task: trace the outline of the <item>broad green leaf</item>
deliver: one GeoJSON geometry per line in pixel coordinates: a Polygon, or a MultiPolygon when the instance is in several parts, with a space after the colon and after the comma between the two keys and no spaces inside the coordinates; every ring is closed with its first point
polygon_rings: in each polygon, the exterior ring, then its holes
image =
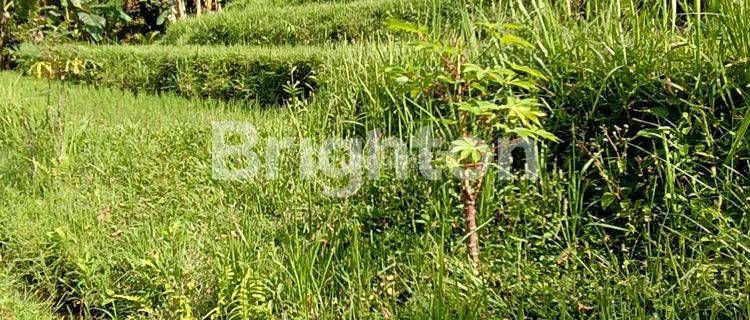
{"type": "Polygon", "coordinates": [[[462,161],[468,159],[471,155],[474,150],[468,148],[466,149],[461,150],[459,157],[459,161],[462,161]]]}
{"type": "Polygon", "coordinates": [[[607,192],[602,195],[601,202],[602,208],[606,209],[607,208],[613,203],[616,198],[615,195],[609,192],[607,192]]]}
{"type": "Polygon", "coordinates": [[[130,22],[133,20],[127,13],[122,10],[119,10],[118,8],[118,14],[119,18],[125,22],[130,22]]]}
{"type": "Polygon", "coordinates": [[[459,110],[471,113],[477,116],[490,116],[494,114],[493,112],[501,109],[501,107],[493,103],[485,101],[471,101],[469,102],[464,102],[457,105],[459,110]]]}
{"type": "Polygon", "coordinates": [[[559,139],[549,132],[542,129],[523,127],[508,128],[507,126],[501,126],[507,133],[511,133],[515,134],[519,137],[524,138],[529,138],[537,140],[541,139],[548,140],[556,142],[559,142],[559,139]]]}
{"type": "Polygon", "coordinates": [[[466,102],[458,104],[457,103],[458,109],[458,110],[468,112],[473,114],[477,116],[481,116],[482,112],[477,106],[472,103],[466,102]]]}
{"type": "Polygon", "coordinates": [[[509,129],[509,133],[514,133],[518,136],[524,138],[531,138],[534,136],[532,131],[530,129],[522,127],[515,127],[517,128],[509,129]]]}
{"type": "Polygon", "coordinates": [[[487,88],[481,84],[477,82],[472,82],[470,86],[470,88],[477,90],[483,95],[487,94],[489,92],[487,88]]]}
{"type": "Polygon", "coordinates": [[[520,37],[510,34],[504,34],[499,40],[501,43],[510,45],[514,45],[527,48],[533,48],[533,45],[524,39],[520,37]]]}
{"type": "Polygon", "coordinates": [[[540,138],[551,141],[556,142],[560,142],[560,139],[553,134],[543,129],[535,129],[535,134],[540,138]]]}
{"type": "Polygon", "coordinates": [[[512,70],[505,68],[501,67],[503,66],[496,65],[491,69],[490,70],[491,73],[494,73],[499,75],[508,76],[515,76],[518,74],[512,70]]]}
{"type": "Polygon", "coordinates": [[[157,19],[156,23],[158,24],[156,25],[163,25],[164,23],[171,13],[171,9],[168,8],[161,12],[161,13],[157,19]]]}
{"type": "Polygon", "coordinates": [[[475,64],[465,63],[467,64],[464,64],[463,72],[466,73],[478,72],[483,70],[485,69],[475,64]]]}
{"type": "Polygon", "coordinates": [[[636,135],[637,136],[646,138],[657,139],[661,139],[662,137],[661,130],[658,128],[647,128],[649,129],[644,129],[639,131],[636,135]]]}
{"type": "Polygon", "coordinates": [[[402,31],[419,35],[424,35],[427,31],[426,27],[400,20],[393,19],[386,22],[387,27],[392,30],[402,31]]]}
{"type": "Polygon", "coordinates": [[[469,138],[462,138],[461,139],[453,140],[451,144],[455,147],[452,149],[457,151],[450,151],[452,152],[456,152],[464,148],[468,148],[473,146],[473,144],[469,138]]]}
{"type": "Polygon", "coordinates": [[[106,24],[106,20],[105,18],[98,15],[86,13],[87,12],[78,12],[77,15],[80,20],[87,26],[92,27],[103,28],[106,24]]]}
{"type": "Polygon", "coordinates": [[[451,143],[453,147],[450,152],[454,154],[458,154],[458,161],[470,160],[473,163],[477,163],[481,161],[483,154],[489,153],[489,146],[482,141],[472,138],[465,137],[460,139],[455,140],[451,143]]]}
{"type": "Polygon", "coordinates": [[[486,101],[476,101],[474,102],[480,110],[487,111],[496,111],[501,109],[502,108],[494,103],[486,101]]]}
{"type": "Polygon", "coordinates": [[[511,68],[517,71],[519,71],[527,74],[538,79],[547,80],[548,80],[548,78],[542,74],[542,72],[530,67],[511,63],[511,68]]]}
{"type": "Polygon", "coordinates": [[[521,88],[526,90],[533,91],[537,89],[536,84],[533,83],[529,81],[515,79],[510,81],[509,80],[508,84],[521,88]]]}
{"type": "Polygon", "coordinates": [[[481,160],[481,153],[477,150],[475,150],[471,152],[471,159],[473,163],[479,163],[481,160]]]}
{"type": "Polygon", "coordinates": [[[441,74],[437,76],[434,78],[442,82],[447,83],[453,83],[454,81],[454,80],[443,74],[441,74]]]}

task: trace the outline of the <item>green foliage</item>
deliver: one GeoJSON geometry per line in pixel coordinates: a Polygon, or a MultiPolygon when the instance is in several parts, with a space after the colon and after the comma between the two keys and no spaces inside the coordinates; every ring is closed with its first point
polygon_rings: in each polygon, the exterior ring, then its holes
{"type": "Polygon", "coordinates": [[[22,37],[20,34],[23,31],[18,27],[28,21],[33,12],[36,8],[37,0],[3,0],[0,4],[0,69],[8,69],[11,65],[11,51],[19,44],[22,37]]]}
{"type": "Polygon", "coordinates": [[[422,55],[427,64],[398,66],[393,68],[396,91],[402,94],[394,98],[394,102],[410,99],[418,110],[429,106],[436,109],[435,113],[427,115],[436,126],[444,125],[452,135],[462,137],[452,141],[452,147],[445,160],[449,167],[458,171],[462,180],[459,186],[469,240],[468,246],[474,267],[478,268],[478,238],[476,201],[485,186],[483,176],[490,165],[487,160],[494,156],[494,152],[499,146],[495,143],[503,138],[507,140],[519,138],[536,140],[541,138],[555,140],[555,136],[544,130],[540,119],[546,115],[538,109],[541,105],[536,97],[537,81],[547,79],[541,72],[533,68],[514,63],[513,50],[505,50],[511,46],[532,47],[527,41],[506,31],[520,28],[515,25],[484,25],[491,36],[479,45],[467,44],[466,38],[452,34],[448,37],[450,42],[427,37],[427,28],[396,21],[390,23],[391,28],[415,34],[421,39],[411,45],[422,55]],[[480,56],[499,45],[501,50],[493,56],[495,66],[489,67],[478,65],[480,56]]]}
{"type": "Polygon", "coordinates": [[[7,60],[9,60],[9,53],[8,51],[10,46],[14,40],[12,35],[15,21],[12,20],[11,10],[13,9],[14,3],[5,0],[2,4],[2,10],[0,13],[0,66],[6,68],[8,63],[7,60]]]}
{"type": "Polygon", "coordinates": [[[299,5],[303,4],[316,3],[347,3],[356,1],[360,0],[234,0],[228,2],[227,8],[232,9],[249,7],[263,5],[288,6],[299,5]]]}
{"type": "MultiPolygon", "coordinates": [[[[391,22],[392,28],[413,33],[423,38],[412,45],[428,59],[427,65],[408,66],[398,66],[391,69],[395,80],[394,86],[418,103],[424,99],[433,100],[428,103],[440,109],[451,110],[435,116],[439,123],[454,123],[452,131],[470,135],[488,141],[494,141],[501,137],[511,138],[556,139],[550,133],[542,129],[540,119],[546,115],[538,109],[542,106],[535,96],[538,89],[537,81],[548,79],[540,72],[531,67],[515,64],[507,53],[495,54],[493,67],[477,65],[480,54],[484,54],[497,43],[503,46],[518,46],[527,48],[531,45],[521,38],[509,33],[498,33],[486,41],[486,46],[473,47],[466,44],[465,38],[453,36],[450,43],[425,38],[426,28],[399,22],[391,22]]],[[[490,33],[495,32],[500,28],[508,29],[514,26],[488,26],[490,33]]]]}
{"type": "Polygon", "coordinates": [[[40,8],[40,15],[45,18],[45,23],[50,26],[50,29],[64,32],[74,40],[89,40],[95,42],[100,42],[108,38],[112,38],[119,28],[117,24],[127,23],[132,21],[131,17],[124,12],[118,5],[104,2],[84,0],[60,0],[44,7],[40,8]]]}
{"type": "Polygon", "coordinates": [[[127,43],[151,44],[156,37],[163,34],[169,22],[170,16],[174,7],[174,1],[168,0],[125,0],[123,4],[123,11],[131,17],[133,21],[124,25],[117,34],[117,38],[127,43]]]}
{"type": "MultiPolygon", "coordinates": [[[[22,48],[22,71],[50,78],[69,78],[149,92],[163,91],[160,97],[25,78],[9,73],[0,74],[0,250],[17,287],[29,286],[35,295],[53,300],[53,308],[64,316],[84,318],[243,319],[251,318],[612,319],[741,319],[750,314],[750,236],[750,177],[748,81],[747,1],[530,1],[496,1],[482,7],[452,4],[461,14],[425,29],[401,22],[395,31],[432,39],[421,48],[403,46],[399,36],[355,48],[292,48],[100,47],[22,48]],[[250,121],[263,136],[321,139],[333,136],[363,137],[370,129],[405,138],[427,123],[454,137],[459,112],[474,120],[491,117],[513,130],[497,134],[524,135],[523,127],[541,126],[562,141],[540,149],[541,171],[537,181],[499,181],[489,174],[477,202],[483,270],[477,276],[466,261],[461,197],[453,182],[400,179],[386,171],[378,181],[367,181],[357,195],[340,201],[321,196],[323,179],[304,179],[287,170],[277,180],[255,179],[238,183],[216,181],[210,177],[210,121],[215,120],[250,121]],[[258,98],[249,84],[271,66],[249,70],[244,66],[258,60],[284,61],[271,85],[253,88],[294,98],[309,80],[292,79],[287,61],[313,60],[318,92],[309,100],[290,99],[290,108],[247,108],[247,103],[177,98],[169,90],[191,97],[258,98]],[[453,84],[439,56],[451,56],[462,38],[462,48],[484,47],[458,75],[476,84],[466,104],[435,94],[456,91],[438,87],[453,84]]],[[[243,6],[184,23],[216,19],[216,29],[224,16],[240,16],[239,10],[315,16],[298,8],[345,7],[335,4],[286,5],[275,1],[276,8],[243,6]]],[[[491,147],[469,138],[444,146],[472,164],[491,147]]],[[[278,22],[266,22],[282,29],[267,31],[270,43],[303,43],[278,22]]],[[[281,166],[294,169],[300,159],[286,153],[281,166]]],[[[238,35],[245,31],[238,19],[230,29],[238,35]]]]}
{"type": "MultiPolygon", "coordinates": [[[[480,221],[488,221],[480,240],[492,248],[482,251],[489,271],[478,278],[459,257],[465,253],[452,184],[432,183],[417,179],[399,180],[387,177],[367,185],[359,195],[343,202],[323,198],[317,181],[303,180],[288,171],[279,180],[252,180],[241,183],[220,182],[210,178],[210,120],[248,121],[256,125],[263,136],[295,136],[297,122],[307,138],[322,138],[333,132],[325,104],[313,101],[306,116],[291,110],[262,110],[213,101],[192,101],[168,95],[158,97],[76,86],[50,86],[47,82],[2,73],[0,147],[5,151],[0,159],[2,251],[17,277],[38,285],[38,291],[55,300],[60,313],[86,317],[143,318],[223,317],[244,319],[288,315],[294,317],[394,316],[408,318],[436,316],[446,318],[500,317],[519,313],[542,318],[573,318],[600,314],[612,318],[697,318],[714,313],[739,318],[747,307],[747,257],[742,248],[748,240],[730,216],[694,202],[703,232],[683,216],[668,223],[681,234],[665,228],[639,233],[629,226],[606,225],[582,205],[590,189],[591,172],[562,168],[544,174],[544,184],[492,182],[481,201],[480,221]],[[62,132],[48,116],[47,94],[62,104],[62,132]],[[641,237],[657,242],[647,260],[636,254],[641,237]],[[678,237],[698,237],[680,250],[678,237]],[[726,257],[719,264],[714,255],[726,257]]],[[[292,156],[281,158],[283,165],[293,167],[297,159],[292,156]]],[[[747,185],[745,178],[737,177],[737,186],[747,185]]],[[[635,229],[650,222],[639,219],[635,229]]]]}
{"type": "Polygon", "coordinates": [[[31,75],[37,73],[35,67],[38,61],[58,61],[53,69],[65,69],[65,62],[75,60],[87,62],[84,70],[68,79],[104,86],[108,86],[142,92],[175,92],[185,96],[224,99],[258,100],[263,104],[280,103],[288,97],[283,88],[289,82],[299,82],[298,86],[309,95],[318,85],[316,76],[325,57],[324,49],[302,47],[270,49],[237,47],[231,48],[149,46],[92,46],[68,45],[64,46],[43,47],[25,46],[16,53],[22,70],[30,70],[31,75]]]}
{"type": "Polygon", "coordinates": [[[226,8],[232,10],[236,10],[239,8],[247,8],[261,6],[261,5],[268,6],[277,6],[281,7],[286,6],[292,6],[308,4],[315,3],[346,3],[358,1],[362,0],[232,0],[234,1],[228,1],[226,8]]]}
{"type": "Polygon", "coordinates": [[[0,267],[0,316],[4,319],[30,320],[47,319],[56,319],[49,310],[50,306],[46,303],[39,302],[28,289],[24,289],[25,286],[9,271],[7,266],[0,267]]]}

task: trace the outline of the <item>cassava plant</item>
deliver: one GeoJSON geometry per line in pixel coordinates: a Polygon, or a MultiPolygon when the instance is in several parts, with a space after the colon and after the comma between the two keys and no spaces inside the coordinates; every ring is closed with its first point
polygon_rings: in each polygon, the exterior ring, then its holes
{"type": "Polygon", "coordinates": [[[429,35],[426,28],[402,22],[391,22],[389,27],[416,35],[418,39],[411,45],[424,58],[421,65],[392,67],[390,71],[396,86],[412,101],[417,104],[423,103],[432,106],[423,110],[435,110],[440,114],[428,116],[442,126],[446,126],[459,138],[453,141],[449,155],[444,158],[446,167],[452,170],[459,181],[460,200],[463,208],[470,257],[474,269],[478,269],[479,257],[479,238],[477,232],[477,199],[484,184],[484,175],[490,167],[491,159],[498,147],[496,141],[511,139],[556,140],[555,136],[543,129],[542,120],[546,114],[540,110],[541,105],[536,95],[539,89],[539,82],[547,79],[542,72],[521,63],[515,58],[517,54],[528,53],[534,46],[515,33],[522,28],[514,24],[482,24],[472,30],[472,38],[454,35],[445,40],[439,40],[429,35]],[[466,41],[478,37],[485,38],[480,41],[466,41]]]}

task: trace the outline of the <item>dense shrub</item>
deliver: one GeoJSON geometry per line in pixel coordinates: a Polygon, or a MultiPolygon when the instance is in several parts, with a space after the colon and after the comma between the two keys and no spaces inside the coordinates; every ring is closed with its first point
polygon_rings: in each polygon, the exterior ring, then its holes
{"type": "Polygon", "coordinates": [[[3,0],[0,4],[0,69],[4,69],[11,66],[11,57],[10,53],[21,41],[19,34],[21,31],[19,26],[25,24],[36,9],[37,5],[37,0],[3,0]]]}
{"type": "MultiPolygon", "coordinates": [[[[549,117],[546,127],[563,141],[547,147],[546,173],[562,172],[570,189],[560,194],[540,192],[540,198],[532,208],[519,206],[520,197],[531,196],[519,184],[500,182],[483,195],[487,206],[479,220],[501,219],[493,243],[504,243],[507,231],[528,223],[529,219],[560,220],[565,234],[550,233],[538,239],[558,237],[574,251],[605,251],[614,268],[626,261],[624,273],[637,278],[664,277],[663,284],[694,275],[680,270],[666,277],[654,264],[672,264],[675,255],[684,260],[687,269],[711,265],[710,288],[692,284],[688,290],[706,298],[712,291],[723,298],[687,302],[684,309],[701,310],[697,317],[705,317],[713,309],[730,318],[746,310],[747,287],[720,278],[748,260],[746,253],[750,189],[746,187],[750,169],[750,153],[748,147],[747,61],[750,48],[746,23],[750,10],[746,1],[722,1],[724,8],[705,9],[723,14],[691,13],[673,20],[663,18],[675,9],[663,3],[591,1],[576,12],[562,2],[533,1],[524,9],[512,4],[498,8],[504,19],[523,22],[525,32],[537,50],[524,57],[551,78],[544,84],[543,97],[549,117]],[[559,202],[555,214],[528,215],[544,201],[559,202]]],[[[352,73],[353,82],[364,86],[346,90],[359,107],[351,112],[374,128],[393,126],[396,132],[418,128],[420,121],[445,117],[431,107],[429,99],[413,99],[413,94],[391,96],[397,86],[380,85],[372,75],[388,72],[382,68],[371,73],[352,73]]],[[[654,305],[646,308],[651,314],[669,315],[663,293],[651,286],[654,305]]],[[[399,55],[395,60],[404,67],[424,66],[426,59],[411,52],[399,55]]],[[[543,252],[550,244],[543,243],[523,253],[560,264],[543,252]]],[[[489,63],[508,50],[500,44],[496,50],[488,50],[485,59],[489,63]]],[[[544,179],[541,189],[557,182],[554,174],[544,179]]],[[[513,257],[497,257],[498,265],[513,257]]],[[[743,281],[749,276],[745,273],[734,280],[743,281]]],[[[580,287],[594,295],[597,289],[580,287]]],[[[524,241],[537,237],[526,235],[524,241]]],[[[679,312],[681,319],[690,316],[679,312]]],[[[470,24],[463,30],[474,30],[470,24]]]]}
{"type": "Polygon", "coordinates": [[[128,35],[134,38],[146,36],[151,32],[156,32],[163,33],[167,25],[168,15],[171,11],[172,5],[170,1],[166,0],[145,1],[133,0],[127,0],[123,2],[123,9],[132,19],[120,32],[120,38],[126,38],[128,35]]]}
{"type": "Polygon", "coordinates": [[[70,79],[91,84],[129,89],[139,92],[155,92],[172,91],[188,97],[208,97],[229,100],[235,99],[252,100],[256,99],[264,104],[281,102],[286,94],[283,88],[285,84],[299,82],[296,86],[308,93],[318,85],[315,77],[328,50],[319,48],[281,48],[271,49],[234,47],[230,48],[150,46],[99,46],[65,45],[61,46],[25,46],[16,53],[22,69],[28,71],[38,62],[50,62],[56,65],[56,69],[64,69],[69,61],[77,60],[86,67],[77,74],[69,73],[70,79]]]}

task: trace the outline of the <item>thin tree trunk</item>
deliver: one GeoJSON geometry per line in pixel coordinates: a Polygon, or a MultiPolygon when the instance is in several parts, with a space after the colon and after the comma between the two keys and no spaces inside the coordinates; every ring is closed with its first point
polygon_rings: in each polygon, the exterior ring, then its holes
{"type": "Polygon", "coordinates": [[[194,0],[195,2],[196,14],[197,16],[201,16],[202,14],[202,0],[194,0]]]}
{"type": "Polygon", "coordinates": [[[470,182],[466,181],[462,189],[462,201],[464,206],[463,211],[466,222],[466,232],[469,234],[468,243],[469,252],[472,264],[475,271],[478,269],[479,259],[479,240],[477,230],[476,215],[477,211],[476,206],[476,192],[472,190],[470,182]]]}
{"type": "Polygon", "coordinates": [[[176,0],[177,14],[177,19],[180,20],[184,20],[185,18],[185,5],[183,0],[176,0]]]}

